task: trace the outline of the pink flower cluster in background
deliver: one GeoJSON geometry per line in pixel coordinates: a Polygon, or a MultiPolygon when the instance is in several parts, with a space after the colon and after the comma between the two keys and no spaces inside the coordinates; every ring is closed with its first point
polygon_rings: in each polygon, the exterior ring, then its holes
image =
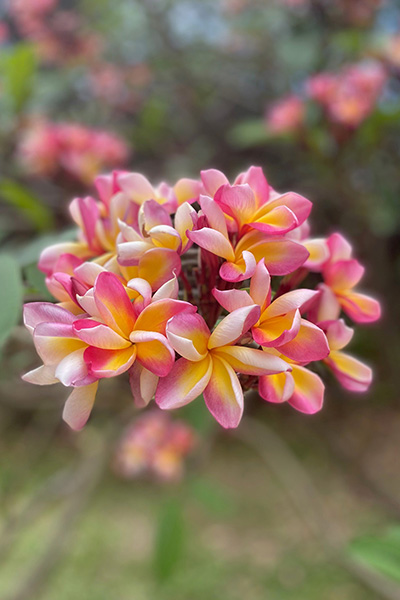
{"type": "Polygon", "coordinates": [[[314,368],[317,363],[319,372],[329,368],[345,388],[355,391],[367,390],[372,379],[371,370],[345,350],[354,332],[343,319],[343,314],[356,323],[371,323],[380,317],[379,302],[357,291],[365,269],[353,258],[351,246],[339,233],[326,238],[311,238],[308,220],[313,204],[295,192],[279,193],[269,185],[261,168],[253,166],[230,183],[222,172],[212,169],[202,172],[200,180],[182,179],[172,186],[164,182],[155,187],[142,174],[120,171],[96,178],[98,200],[89,196],[71,201],[71,214],[79,230],[78,240],[53,245],[44,250],[38,264],[57,303],[38,302],[25,305],[24,318],[44,365],[24,375],[26,381],[42,385],[59,382],[72,389],[62,416],[75,429],[83,428],[90,414],[100,381],[128,373],[135,405],[145,407],[153,398],[162,409],[176,409],[202,396],[210,412],[225,429],[238,426],[244,410],[244,392],[255,388],[267,402],[286,402],[303,413],[316,413],[323,405],[324,384],[314,368]]]}
{"type": "Polygon", "coordinates": [[[103,170],[118,165],[122,165],[127,161],[129,154],[127,146],[122,138],[115,134],[105,131],[91,128],[75,123],[55,123],[43,120],[35,120],[23,131],[17,151],[19,162],[27,172],[38,175],[54,177],[61,173],[71,176],[86,184],[92,183],[93,177],[103,170]]]}
{"type": "Polygon", "coordinates": [[[156,409],[145,413],[128,426],[117,447],[114,462],[114,468],[117,474],[126,479],[131,479],[146,475],[150,475],[161,481],[179,481],[184,473],[184,460],[195,447],[197,440],[194,430],[182,420],[173,420],[168,413],[156,409]]]}
{"type": "Polygon", "coordinates": [[[350,65],[337,72],[322,72],[312,76],[305,83],[305,93],[286,96],[280,99],[267,109],[265,120],[267,130],[276,135],[287,134],[299,134],[306,126],[306,118],[307,104],[310,100],[322,107],[326,119],[329,123],[350,129],[356,129],[372,113],[376,106],[387,80],[387,72],[385,68],[380,62],[371,60],[350,65]]]}

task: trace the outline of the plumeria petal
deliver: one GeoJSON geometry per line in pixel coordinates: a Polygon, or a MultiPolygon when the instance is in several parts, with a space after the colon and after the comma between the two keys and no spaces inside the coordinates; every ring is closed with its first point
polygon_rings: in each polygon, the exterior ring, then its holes
{"type": "Polygon", "coordinates": [[[289,372],[263,376],[259,377],[259,385],[258,390],[261,397],[268,402],[277,403],[287,402],[294,392],[294,380],[292,374],[289,372]]]}
{"type": "MultiPolygon", "coordinates": [[[[58,364],[55,371],[55,375],[60,382],[67,387],[72,386],[80,385],[80,383],[88,377],[88,369],[84,359],[85,348],[81,348],[69,354],[62,360],[58,364]]],[[[94,378],[91,378],[91,382],[93,382],[94,378]]]]}
{"type": "Polygon", "coordinates": [[[139,268],[138,275],[149,282],[153,290],[157,290],[161,286],[172,278],[175,273],[178,275],[181,270],[181,261],[178,253],[173,250],[165,248],[152,248],[145,253],[141,258],[139,262],[139,268]]]}
{"type": "Polygon", "coordinates": [[[117,181],[120,188],[128,197],[138,204],[143,204],[146,200],[155,199],[156,195],[155,190],[146,177],[145,177],[139,173],[120,173],[117,178],[117,181]]]}
{"type": "Polygon", "coordinates": [[[60,382],[55,376],[55,365],[50,366],[42,365],[30,371],[23,375],[22,374],[22,379],[27,382],[38,385],[49,385],[60,382]]]}
{"type": "Polygon", "coordinates": [[[217,191],[221,186],[229,183],[225,175],[220,171],[216,169],[210,169],[201,171],[201,179],[206,193],[213,197],[217,191]]]}
{"type": "Polygon", "coordinates": [[[168,323],[166,327],[166,335],[171,345],[178,354],[190,361],[199,361],[205,358],[208,352],[207,345],[210,336],[210,332],[204,320],[200,315],[191,313],[181,313],[173,317],[168,323]]]}
{"type": "Polygon", "coordinates": [[[298,309],[304,311],[310,307],[311,302],[317,298],[319,294],[318,291],[306,289],[298,289],[286,293],[275,299],[265,311],[262,318],[267,318],[274,317],[285,314],[291,311],[298,309]]]}
{"type": "Polygon", "coordinates": [[[166,337],[160,333],[145,331],[135,331],[130,336],[131,340],[136,346],[136,358],[140,363],[144,367],[159,377],[164,377],[168,374],[172,367],[175,359],[175,354],[166,337]]]}
{"type": "Polygon", "coordinates": [[[322,238],[316,238],[314,239],[309,239],[304,241],[303,244],[309,253],[309,256],[307,260],[304,264],[305,267],[311,271],[315,271],[319,272],[324,264],[329,258],[329,249],[326,240],[322,238]]]}
{"type": "Polygon", "coordinates": [[[346,325],[343,319],[335,320],[320,322],[319,321],[318,325],[325,333],[329,344],[330,350],[340,350],[349,344],[355,331],[346,325]]]}
{"type": "Polygon", "coordinates": [[[230,186],[228,183],[218,189],[215,195],[214,200],[226,214],[234,218],[239,228],[239,229],[251,221],[251,217],[256,211],[257,207],[255,197],[253,192],[248,184],[230,186]]]}
{"type": "Polygon", "coordinates": [[[307,219],[310,214],[312,207],[312,203],[307,199],[299,194],[292,192],[288,192],[279,196],[270,202],[268,204],[269,209],[272,210],[278,207],[283,206],[288,208],[296,217],[297,225],[301,225],[307,219]]]}
{"type": "Polygon", "coordinates": [[[164,378],[160,379],[157,389],[155,399],[160,408],[165,409],[171,409],[180,407],[185,405],[192,401],[202,394],[210,379],[212,371],[212,362],[208,355],[205,359],[196,362],[192,362],[182,358],[175,363],[170,373],[164,378]]]}
{"type": "Polygon", "coordinates": [[[89,385],[75,388],[66,401],[63,412],[63,420],[74,430],[81,430],[86,424],[91,412],[95,399],[98,386],[98,381],[89,385]]]}
{"type": "Polygon", "coordinates": [[[265,317],[265,312],[261,317],[260,322],[252,330],[253,337],[256,342],[262,346],[269,347],[279,347],[291,341],[298,335],[301,324],[301,316],[299,310],[296,309],[285,314],[270,318],[265,317]]]}
{"type": "Polygon", "coordinates": [[[191,242],[188,237],[186,232],[194,229],[197,224],[198,217],[196,212],[188,202],[186,202],[179,206],[176,212],[174,225],[176,230],[180,237],[182,245],[181,253],[185,252],[190,246],[191,242]]]}
{"type": "Polygon", "coordinates": [[[85,259],[89,258],[95,254],[94,252],[90,250],[86,242],[64,242],[55,244],[48,247],[43,250],[40,256],[38,266],[39,270],[49,275],[53,273],[54,267],[61,255],[66,254],[72,254],[79,258],[85,259]]]}
{"type": "Polygon", "coordinates": [[[266,307],[270,302],[271,294],[271,280],[269,272],[264,263],[264,258],[257,265],[254,274],[251,279],[250,286],[250,295],[254,302],[260,306],[262,313],[266,307]]]}
{"type": "Polygon", "coordinates": [[[205,402],[209,410],[216,420],[225,428],[233,428],[237,427],[241,419],[243,412],[243,392],[237,376],[231,366],[221,358],[213,357],[212,364],[212,372],[210,380],[203,393],[205,402]]]}
{"type": "Polygon", "coordinates": [[[296,337],[291,341],[279,347],[279,351],[286,356],[291,359],[304,364],[312,361],[321,360],[327,357],[329,353],[329,347],[328,342],[324,333],[321,329],[309,321],[302,319],[300,328],[296,337]]]}
{"type": "Polygon", "coordinates": [[[322,407],[323,403],[325,386],[318,375],[307,369],[297,365],[293,365],[292,375],[294,380],[294,392],[288,401],[296,410],[308,414],[313,414],[319,411],[322,407]]]}
{"type": "Polygon", "coordinates": [[[247,291],[243,290],[219,290],[215,288],[211,291],[214,297],[223,308],[229,312],[231,312],[239,308],[253,305],[254,301],[247,291]]]}
{"type": "Polygon", "coordinates": [[[227,362],[237,372],[244,374],[257,376],[278,373],[291,370],[291,366],[283,360],[277,356],[261,350],[242,346],[224,346],[226,347],[217,348],[213,351],[212,355],[220,358],[227,362]]]}
{"type": "Polygon", "coordinates": [[[219,232],[222,233],[225,238],[228,238],[228,234],[225,215],[217,203],[210,197],[201,195],[199,201],[203,212],[207,219],[210,228],[219,232]]]}
{"type": "Polygon", "coordinates": [[[188,302],[170,299],[162,299],[152,303],[143,310],[136,321],[135,329],[143,331],[157,332],[165,335],[165,330],[168,320],[182,312],[187,312],[192,313],[196,312],[197,308],[188,302]]]}
{"type": "Polygon", "coordinates": [[[221,232],[208,228],[203,228],[195,231],[188,232],[189,239],[200,247],[229,261],[234,261],[235,255],[232,246],[228,239],[221,232]]]}
{"type": "Polygon", "coordinates": [[[278,206],[270,210],[267,209],[269,205],[266,205],[261,213],[261,210],[253,216],[249,223],[252,228],[260,231],[266,234],[275,235],[282,235],[292,230],[299,224],[295,214],[286,206],[278,206]]]}
{"type": "Polygon", "coordinates": [[[268,202],[270,194],[270,189],[266,178],[261,167],[252,166],[245,172],[240,174],[236,179],[234,183],[237,184],[248,184],[252,190],[255,196],[257,206],[260,206],[268,202]]]}
{"type": "Polygon", "coordinates": [[[39,323],[48,322],[57,323],[72,324],[76,317],[71,312],[52,303],[48,302],[32,302],[24,305],[23,316],[24,323],[28,330],[32,332],[39,323]]]}
{"type": "Polygon", "coordinates": [[[381,309],[379,301],[364,294],[350,292],[344,295],[340,294],[339,301],[345,313],[354,321],[358,323],[366,323],[373,322],[379,319],[381,315],[381,309]]]}
{"type": "Polygon", "coordinates": [[[354,357],[342,352],[336,351],[332,351],[327,359],[324,361],[331,369],[341,385],[346,389],[355,392],[364,392],[369,388],[372,381],[372,372],[369,367],[354,357]]]}
{"type": "Polygon", "coordinates": [[[126,338],[122,337],[112,329],[106,325],[90,319],[82,319],[74,321],[73,328],[78,338],[89,345],[104,349],[111,349],[113,350],[127,348],[132,344],[126,338]]]}
{"type": "Polygon", "coordinates": [[[178,298],[179,290],[179,285],[177,276],[174,274],[172,278],[162,285],[154,294],[151,300],[153,302],[163,299],[172,299],[176,300],[178,298]]]}
{"type": "Polygon", "coordinates": [[[253,305],[237,309],[221,320],[212,333],[208,342],[208,348],[210,349],[231,344],[233,344],[256,323],[260,315],[260,309],[258,305],[253,305]]]}
{"type": "Polygon", "coordinates": [[[324,269],[324,278],[327,285],[335,291],[346,290],[353,288],[361,279],[365,270],[363,266],[356,260],[349,260],[345,261],[339,261],[324,269]]]}
{"type": "Polygon", "coordinates": [[[154,397],[159,379],[157,375],[148,370],[137,361],[135,361],[129,372],[129,377],[131,390],[135,405],[139,408],[143,408],[148,405],[152,398],[154,397]]]}
{"type": "Polygon", "coordinates": [[[116,376],[128,370],[133,363],[136,357],[136,347],[132,345],[128,348],[119,350],[109,350],[92,347],[91,346],[86,349],[84,355],[84,359],[88,367],[89,373],[99,378],[108,378],[116,376]]]}
{"type": "Polygon", "coordinates": [[[99,274],[94,287],[94,295],[97,308],[104,322],[122,336],[128,338],[130,333],[133,329],[135,322],[135,316],[131,302],[122,284],[116,275],[108,272],[104,272],[99,274]]]}
{"type": "Polygon", "coordinates": [[[241,258],[235,262],[226,262],[222,264],[219,273],[222,279],[232,282],[238,282],[246,280],[254,274],[256,267],[256,260],[254,256],[251,252],[244,250],[241,258]]]}

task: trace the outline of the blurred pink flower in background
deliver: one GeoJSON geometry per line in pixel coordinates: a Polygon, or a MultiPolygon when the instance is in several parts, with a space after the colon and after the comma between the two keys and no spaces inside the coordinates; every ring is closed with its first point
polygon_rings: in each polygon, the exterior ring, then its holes
{"type": "Polygon", "coordinates": [[[351,127],[356,127],[362,123],[374,109],[387,79],[386,69],[377,61],[367,61],[347,66],[337,74],[325,72],[316,75],[310,78],[306,85],[309,96],[321,105],[326,111],[331,121],[351,127]]]}
{"type": "Polygon", "coordinates": [[[106,131],[88,128],[82,125],[74,123],[54,123],[43,120],[35,120],[23,133],[17,150],[19,161],[28,172],[44,176],[54,176],[60,172],[64,172],[86,184],[92,181],[93,177],[104,169],[125,163],[129,154],[128,148],[124,140],[117,135],[106,131]]]}
{"type": "Polygon", "coordinates": [[[182,478],[184,471],[184,459],[195,447],[197,440],[194,430],[182,420],[173,420],[169,414],[158,410],[153,410],[144,414],[133,422],[127,429],[120,441],[115,455],[114,464],[115,471],[124,478],[130,479],[147,474],[163,481],[178,481],[182,478]]]}
{"type": "Polygon", "coordinates": [[[10,33],[9,30],[9,28],[6,22],[1,20],[0,21],[0,44],[2,44],[8,41],[10,33]]]}
{"type": "Polygon", "coordinates": [[[89,71],[89,84],[92,94],[97,98],[111,105],[127,110],[131,110],[136,108],[141,99],[141,92],[147,89],[152,79],[152,74],[150,68],[144,63],[133,65],[119,65],[107,62],[99,62],[89,71]]]}
{"type": "Polygon", "coordinates": [[[299,97],[295,95],[290,95],[279,100],[267,110],[266,119],[267,128],[273,133],[277,134],[288,133],[295,133],[302,127],[305,117],[305,105],[303,100],[299,97]]]}

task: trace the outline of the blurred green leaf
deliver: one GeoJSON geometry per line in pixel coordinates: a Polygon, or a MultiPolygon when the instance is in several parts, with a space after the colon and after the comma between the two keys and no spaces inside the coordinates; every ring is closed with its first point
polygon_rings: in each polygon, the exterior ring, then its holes
{"type": "Polygon", "coordinates": [[[162,582],[167,581],[177,568],[183,552],[185,529],[182,508],[179,502],[174,499],[169,499],[161,508],[156,536],[154,554],[154,571],[157,581],[162,582]]]}
{"type": "Polygon", "coordinates": [[[245,148],[258,145],[263,145],[273,137],[268,133],[263,119],[252,119],[250,120],[242,121],[233,127],[228,133],[228,141],[234,146],[238,148],[245,148]]]}
{"type": "Polygon", "coordinates": [[[23,286],[19,266],[17,262],[13,257],[3,253],[0,257],[0,280],[1,284],[0,289],[0,349],[9,336],[13,328],[18,324],[22,308],[23,296],[23,286]]]}
{"type": "Polygon", "coordinates": [[[18,262],[21,267],[26,267],[39,259],[40,254],[43,249],[50,245],[67,241],[73,241],[76,237],[76,228],[70,228],[64,231],[56,233],[43,235],[35,238],[32,241],[17,249],[13,248],[13,253],[18,262]]]}
{"type": "Polygon", "coordinates": [[[396,526],[387,531],[385,534],[379,537],[375,536],[366,536],[354,541],[350,546],[350,551],[353,557],[364,563],[370,567],[379,571],[385,575],[400,582],[400,526],[396,526]]]}
{"type": "Polygon", "coordinates": [[[37,268],[36,264],[32,264],[27,266],[24,270],[24,274],[28,283],[31,287],[34,293],[39,294],[43,300],[54,301],[54,299],[48,290],[45,281],[45,275],[37,268]]]}
{"type": "Polygon", "coordinates": [[[3,200],[17,209],[23,215],[30,220],[36,228],[40,231],[51,229],[54,225],[53,215],[49,209],[42,204],[39,198],[38,198],[22,185],[12,180],[5,179],[0,182],[0,195],[3,200]]]}
{"type": "Polygon", "coordinates": [[[196,477],[191,483],[191,491],[196,500],[202,504],[209,512],[215,515],[228,517],[232,515],[234,508],[232,499],[222,488],[211,481],[201,477],[196,477]]]}
{"type": "Polygon", "coordinates": [[[4,92],[9,95],[16,113],[20,112],[29,98],[33,88],[33,83],[36,67],[36,61],[34,51],[32,47],[26,44],[21,44],[13,46],[13,50],[6,56],[2,63],[2,67],[4,82],[4,92]]]}
{"type": "Polygon", "coordinates": [[[209,433],[216,425],[216,420],[212,417],[205,404],[203,396],[201,395],[194,401],[180,409],[180,417],[193,427],[195,430],[201,434],[209,433]]]}

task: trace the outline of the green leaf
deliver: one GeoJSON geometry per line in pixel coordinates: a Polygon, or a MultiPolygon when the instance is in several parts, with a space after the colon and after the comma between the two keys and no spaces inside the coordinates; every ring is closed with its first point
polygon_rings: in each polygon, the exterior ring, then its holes
{"type": "Polygon", "coordinates": [[[11,255],[2,254],[0,257],[0,308],[0,347],[4,344],[14,327],[18,324],[21,314],[23,298],[23,286],[19,266],[16,260],[11,255]]]}
{"type": "Polygon", "coordinates": [[[36,237],[30,242],[17,248],[13,248],[13,253],[18,262],[21,267],[26,267],[39,259],[40,254],[43,249],[50,245],[67,241],[72,241],[76,239],[76,228],[69,228],[62,232],[47,234],[36,237]]]}
{"type": "Polygon", "coordinates": [[[182,508],[178,501],[174,499],[170,499],[163,504],[159,517],[154,550],[154,573],[157,581],[164,582],[169,579],[176,569],[182,556],[184,543],[184,536],[185,532],[182,508]]]}
{"type": "Polygon", "coordinates": [[[38,198],[22,185],[12,180],[5,179],[0,182],[0,195],[3,200],[18,210],[24,216],[40,231],[49,230],[54,226],[53,216],[50,210],[42,204],[38,198]]]}
{"type": "Polygon", "coordinates": [[[235,508],[232,499],[225,490],[211,481],[201,477],[196,477],[191,483],[191,491],[196,500],[200,503],[211,513],[218,516],[230,517],[233,513],[235,508]]]}
{"type": "Polygon", "coordinates": [[[45,283],[45,275],[37,268],[36,264],[32,264],[27,266],[24,270],[24,274],[28,283],[31,287],[34,293],[39,294],[43,300],[50,301],[54,301],[53,297],[50,293],[45,283]]]}
{"type": "Polygon", "coordinates": [[[262,119],[252,119],[250,120],[242,121],[233,127],[229,132],[227,137],[229,142],[234,146],[238,148],[245,148],[264,144],[270,140],[271,136],[268,132],[265,124],[262,119]]]}
{"type": "Polygon", "coordinates": [[[33,81],[36,68],[36,61],[34,51],[32,47],[26,44],[20,44],[13,47],[12,52],[7,56],[3,62],[2,67],[4,82],[4,93],[9,95],[15,112],[19,113],[22,109],[29,98],[33,88],[33,81]]]}
{"type": "Polygon", "coordinates": [[[353,557],[385,575],[400,582],[400,527],[396,526],[387,531],[383,536],[366,536],[352,542],[349,549],[353,557]]]}

